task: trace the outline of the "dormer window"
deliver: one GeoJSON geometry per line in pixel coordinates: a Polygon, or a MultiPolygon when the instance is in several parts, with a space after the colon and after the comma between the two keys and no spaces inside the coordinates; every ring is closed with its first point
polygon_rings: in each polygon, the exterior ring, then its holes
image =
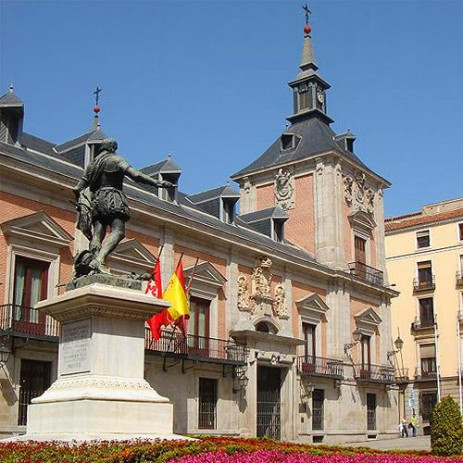
{"type": "Polygon", "coordinates": [[[282,152],[283,151],[287,151],[294,150],[297,146],[299,144],[300,138],[294,134],[290,133],[283,133],[280,139],[281,147],[282,152]]]}
{"type": "Polygon", "coordinates": [[[177,184],[179,175],[177,174],[173,174],[163,173],[159,175],[160,180],[170,181],[174,186],[167,188],[158,188],[158,197],[163,200],[170,202],[176,201],[177,184]]]}
{"type": "Polygon", "coordinates": [[[274,218],[273,223],[273,234],[272,238],[276,241],[279,242],[283,242],[284,238],[284,221],[280,220],[275,220],[274,218]]]}
{"type": "Polygon", "coordinates": [[[230,224],[234,223],[235,211],[235,200],[231,201],[230,200],[226,198],[222,198],[222,219],[225,223],[229,223],[230,224]]]}

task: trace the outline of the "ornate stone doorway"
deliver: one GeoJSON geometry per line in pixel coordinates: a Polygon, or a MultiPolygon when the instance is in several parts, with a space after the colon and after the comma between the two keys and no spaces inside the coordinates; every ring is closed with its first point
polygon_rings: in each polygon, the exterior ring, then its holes
{"type": "Polygon", "coordinates": [[[266,437],[274,439],[280,439],[281,433],[281,369],[269,367],[259,366],[257,370],[257,437],[266,437]]]}

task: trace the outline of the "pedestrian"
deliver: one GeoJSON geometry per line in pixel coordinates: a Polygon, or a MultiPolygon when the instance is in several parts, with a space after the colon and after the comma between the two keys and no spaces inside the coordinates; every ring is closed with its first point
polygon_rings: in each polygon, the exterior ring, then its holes
{"type": "Polygon", "coordinates": [[[418,424],[418,420],[415,414],[411,417],[409,425],[412,430],[412,437],[416,437],[417,433],[418,424]]]}
{"type": "Polygon", "coordinates": [[[402,420],[402,431],[401,436],[404,437],[408,437],[408,428],[407,430],[408,423],[407,419],[404,417],[402,420]]]}

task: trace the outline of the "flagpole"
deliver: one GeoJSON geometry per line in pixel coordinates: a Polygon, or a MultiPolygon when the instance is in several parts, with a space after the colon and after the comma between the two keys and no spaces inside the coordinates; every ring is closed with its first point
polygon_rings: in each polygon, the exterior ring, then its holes
{"type": "Polygon", "coordinates": [[[460,412],[463,416],[463,408],[462,385],[462,360],[461,343],[460,320],[460,316],[458,316],[457,319],[457,340],[458,362],[458,376],[459,396],[459,400],[460,412]]]}
{"type": "Polygon", "coordinates": [[[191,287],[194,276],[196,272],[197,265],[199,261],[199,257],[197,257],[196,262],[195,262],[192,274],[191,273],[190,278],[186,289],[185,290],[187,295],[188,295],[191,287]]]}
{"type": "Polygon", "coordinates": [[[437,328],[438,330],[437,317],[437,313],[434,318],[434,333],[435,341],[436,363],[437,383],[438,403],[441,401],[441,393],[440,374],[440,367],[439,356],[438,339],[437,328]]]}

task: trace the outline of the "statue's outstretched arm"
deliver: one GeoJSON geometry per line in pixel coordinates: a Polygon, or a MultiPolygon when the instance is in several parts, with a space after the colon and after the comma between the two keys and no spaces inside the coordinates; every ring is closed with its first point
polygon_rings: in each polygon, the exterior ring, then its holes
{"type": "Polygon", "coordinates": [[[140,171],[130,166],[126,169],[125,174],[134,180],[143,183],[163,188],[167,188],[173,186],[171,182],[163,180],[156,180],[140,171]]]}

